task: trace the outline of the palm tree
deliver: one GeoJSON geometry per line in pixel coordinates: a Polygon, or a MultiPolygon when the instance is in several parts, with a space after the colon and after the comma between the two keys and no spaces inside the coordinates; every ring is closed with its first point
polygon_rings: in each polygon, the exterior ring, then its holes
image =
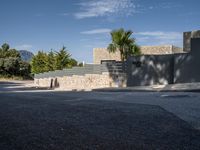
{"type": "Polygon", "coordinates": [[[135,39],[130,37],[134,33],[130,30],[126,31],[122,28],[120,28],[122,29],[114,30],[111,32],[112,42],[108,47],[108,51],[114,53],[119,50],[120,52],[121,60],[124,61],[126,60],[128,56],[134,55],[136,51],[137,52],[140,51],[138,46],[135,43],[135,39]]]}

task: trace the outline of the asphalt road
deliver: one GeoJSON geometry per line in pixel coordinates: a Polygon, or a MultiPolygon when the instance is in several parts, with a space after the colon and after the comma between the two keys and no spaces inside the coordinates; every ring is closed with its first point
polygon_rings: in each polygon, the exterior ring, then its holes
{"type": "Polygon", "coordinates": [[[200,149],[200,93],[176,93],[170,92],[166,93],[140,92],[56,92],[31,89],[24,87],[22,83],[16,83],[0,82],[0,150],[50,150],[87,149],[91,150],[100,149],[121,149],[125,150],[132,149],[144,149],[153,150],[157,149],[161,150],[163,149],[178,150],[176,149],[196,150],[200,149]]]}

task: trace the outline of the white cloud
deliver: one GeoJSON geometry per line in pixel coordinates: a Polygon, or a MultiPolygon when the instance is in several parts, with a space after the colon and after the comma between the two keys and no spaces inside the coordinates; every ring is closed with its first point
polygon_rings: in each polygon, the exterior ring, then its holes
{"type": "Polygon", "coordinates": [[[136,6],[133,1],[134,0],[90,0],[86,2],[79,3],[81,11],[74,14],[77,19],[81,19],[95,17],[104,16],[108,16],[114,14],[116,14],[128,16],[134,13],[135,11],[136,6]]]}
{"type": "Polygon", "coordinates": [[[81,32],[81,34],[86,34],[90,35],[95,34],[101,34],[110,33],[111,31],[111,29],[101,28],[103,29],[98,29],[86,31],[81,32]]]}
{"type": "Polygon", "coordinates": [[[139,35],[148,36],[153,36],[160,39],[180,39],[182,37],[182,33],[178,32],[168,32],[157,31],[153,32],[139,32],[135,34],[139,35]]]}
{"type": "Polygon", "coordinates": [[[157,44],[155,45],[162,44],[168,44],[173,45],[182,46],[182,42],[183,36],[181,32],[171,32],[155,31],[150,31],[146,32],[139,32],[134,34],[137,36],[137,41],[143,43],[151,44],[152,43],[153,45],[157,44]]]}
{"type": "Polygon", "coordinates": [[[28,44],[24,44],[22,45],[21,45],[14,47],[18,50],[28,50],[32,48],[33,48],[33,46],[28,44]]]}

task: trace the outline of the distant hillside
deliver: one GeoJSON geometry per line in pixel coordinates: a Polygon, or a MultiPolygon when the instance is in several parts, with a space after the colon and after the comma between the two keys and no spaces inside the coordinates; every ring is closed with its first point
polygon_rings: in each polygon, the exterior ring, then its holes
{"type": "Polygon", "coordinates": [[[34,55],[32,52],[25,50],[19,50],[19,52],[23,61],[25,61],[30,62],[31,60],[34,55]]]}

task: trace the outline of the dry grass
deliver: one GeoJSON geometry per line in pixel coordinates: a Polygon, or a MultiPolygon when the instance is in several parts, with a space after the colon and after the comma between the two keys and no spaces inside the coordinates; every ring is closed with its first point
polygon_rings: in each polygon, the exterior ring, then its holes
{"type": "Polygon", "coordinates": [[[0,75],[0,81],[6,81],[19,80],[23,80],[23,77],[18,76],[14,76],[8,77],[0,75]]]}

